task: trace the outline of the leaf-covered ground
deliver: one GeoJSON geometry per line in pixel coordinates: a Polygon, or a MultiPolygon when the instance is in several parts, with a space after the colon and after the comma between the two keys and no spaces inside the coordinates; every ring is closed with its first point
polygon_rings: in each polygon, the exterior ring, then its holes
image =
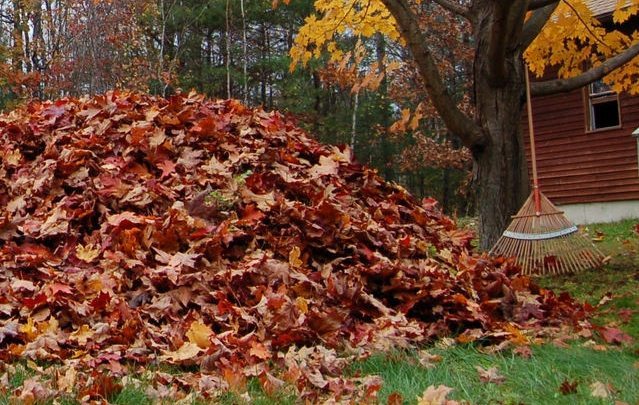
{"type": "MultiPolygon", "coordinates": [[[[280,113],[248,109],[237,102],[208,100],[196,94],[177,95],[167,100],[134,93],[113,93],[88,99],[35,103],[0,118],[0,361],[7,365],[26,358],[37,372],[8,394],[20,401],[42,400],[70,393],[85,401],[107,398],[121,389],[119,377],[150,367],[176,366],[189,373],[154,373],[147,392],[153,399],[178,398],[191,390],[208,399],[228,390],[241,392],[248,378],[256,377],[266,392],[288,385],[298,398],[361,401],[374,398],[381,385],[376,377],[346,377],[343,371],[351,358],[365,356],[372,351],[411,346],[443,336],[455,336],[458,341],[519,342],[568,326],[587,329],[586,307],[578,305],[567,295],[557,296],[518,274],[510,262],[470,253],[471,232],[458,229],[430,200],[417,201],[400,187],[383,181],[377,174],[354,161],[348,149],[319,145],[280,113]]],[[[15,371],[12,366],[1,366],[0,378],[6,388],[15,371]]]]}

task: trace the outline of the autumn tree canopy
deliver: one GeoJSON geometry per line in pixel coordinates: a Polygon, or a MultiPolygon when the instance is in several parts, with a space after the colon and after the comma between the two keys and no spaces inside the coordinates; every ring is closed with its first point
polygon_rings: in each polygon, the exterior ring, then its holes
{"type": "Polygon", "coordinates": [[[521,203],[527,191],[523,141],[521,137],[520,118],[524,97],[524,60],[534,74],[541,76],[550,69],[558,69],[559,78],[534,82],[532,89],[533,96],[573,90],[603,77],[618,90],[637,91],[632,85],[638,62],[634,57],[639,53],[638,34],[628,23],[638,12],[638,2],[618,1],[612,17],[613,23],[605,26],[594,16],[586,1],[575,0],[567,1],[540,0],[503,2],[492,0],[456,1],[452,0],[318,0],[314,4],[318,14],[308,18],[299,33],[292,54],[294,61],[304,63],[325,49],[337,60],[343,55],[337,40],[344,35],[370,36],[380,32],[390,40],[398,41],[409,50],[431,103],[449,130],[461,139],[473,153],[480,211],[480,227],[484,249],[491,246],[521,203]],[[465,68],[455,53],[442,51],[442,46],[451,49],[471,49],[471,67],[467,72],[471,84],[468,96],[472,101],[472,109],[462,107],[464,99],[454,93],[459,89],[450,87],[449,76],[465,68]],[[432,31],[443,19],[450,22],[444,41],[433,39],[432,31]]]}

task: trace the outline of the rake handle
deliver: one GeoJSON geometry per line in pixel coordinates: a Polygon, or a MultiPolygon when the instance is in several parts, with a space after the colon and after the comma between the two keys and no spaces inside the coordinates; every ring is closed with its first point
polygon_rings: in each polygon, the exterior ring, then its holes
{"type": "Polygon", "coordinates": [[[524,62],[525,82],[526,87],[527,113],[530,144],[532,170],[533,182],[532,182],[535,211],[537,216],[541,215],[541,201],[538,180],[536,156],[536,152],[534,134],[534,129],[532,111],[532,107],[530,91],[530,83],[527,65],[524,62]]]}

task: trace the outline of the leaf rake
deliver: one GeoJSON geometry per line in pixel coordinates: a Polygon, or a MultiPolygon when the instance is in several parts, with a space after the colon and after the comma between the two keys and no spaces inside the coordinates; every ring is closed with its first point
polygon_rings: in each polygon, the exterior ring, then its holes
{"type": "Polygon", "coordinates": [[[576,226],[540,191],[538,181],[529,79],[527,67],[525,71],[528,121],[529,129],[532,170],[533,179],[532,192],[517,214],[513,216],[510,224],[491,250],[489,254],[510,257],[514,257],[521,267],[524,274],[556,274],[571,273],[600,266],[604,261],[604,256],[587,237],[581,234],[576,226]]]}

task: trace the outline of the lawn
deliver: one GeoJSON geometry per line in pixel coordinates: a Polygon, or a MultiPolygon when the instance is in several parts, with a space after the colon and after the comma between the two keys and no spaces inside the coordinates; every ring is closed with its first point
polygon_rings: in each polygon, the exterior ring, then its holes
{"type": "MultiPolygon", "coordinates": [[[[443,385],[452,389],[446,398],[472,404],[639,404],[639,256],[639,239],[633,228],[637,221],[629,220],[611,224],[592,225],[585,229],[599,247],[610,259],[603,268],[566,276],[541,277],[536,280],[542,287],[569,293],[581,301],[587,302],[595,308],[592,321],[595,325],[621,331],[631,337],[633,341],[620,344],[607,344],[595,327],[593,335],[534,342],[531,346],[508,346],[496,348],[477,344],[458,344],[449,338],[419,350],[397,351],[377,354],[353,364],[344,372],[350,376],[379,375],[383,380],[378,399],[380,403],[414,404],[429,386],[437,387],[443,385]]],[[[267,396],[257,380],[250,380],[241,394],[226,392],[205,401],[194,395],[185,399],[184,403],[265,404],[296,403],[300,400],[285,387],[267,396]]],[[[109,396],[110,402],[121,404],[149,404],[154,402],[147,393],[144,376],[140,374],[134,383],[122,382],[123,387],[109,396]]],[[[34,363],[16,365],[17,371],[8,382],[6,395],[0,394],[0,404],[10,404],[8,393],[12,388],[20,387],[33,372],[34,363]]],[[[78,403],[73,399],[57,398],[56,403],[78,403]]],[[[175,375],[180,370],[161,370],[175,375]]]]}

